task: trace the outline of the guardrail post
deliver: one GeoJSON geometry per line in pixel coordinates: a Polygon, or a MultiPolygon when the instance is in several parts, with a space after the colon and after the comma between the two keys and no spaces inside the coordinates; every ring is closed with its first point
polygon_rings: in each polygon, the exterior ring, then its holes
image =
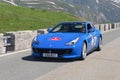
{"type": "Polygon", "coordinates": [[[119,25],[119,29],[120,27],[120,23],[118,23],[119,25]]]}
{"type": "Polygon", "coordinates": [[[104,31],[106,31],[106,24],[104,24],[104,31]]]}
{"type": "Polygon", "coordinates": [[[15,50],[15,37],[13,33],[11,32],[7,32],[6,34],[5,32],[4,41],[4,45],[6,48],[6,52],[13,51],[15,50]]]}
{"type": "Polygon", "coordinates": [[[119,27],[119,23],[116,23],[117,27],[118,29],[119,27]]]}
{"type": "Polygon", "coordinates": [[[108,24],[108,30],[111,30],[111,24],[108,24]]]}
{"type": "Polygon", "coordinates": [[[119,24],[119,29],[120,27],[120,22],[119,24]]]}
{"type": "Polygon", "coordinates": [[[116,23],[114,23],[114,29],[118,28],[117,27],[116,23]]]}
{"type": "Polygon", "coordinates": [[[105,28],[104,24],[101,24],[101,32],[104,32],[105,28]]]}
{"type": "Polygon", "coordinates": [[[99,29],[101,32],[101,25],[99,23],[99,29]]]}
{"type": "Polygon", "coordinates": [[[0,33],[0,54],[2,54],[6,52],[6,47],[4,47],[3,35],[4,34],[0,33]]]}
{"type": "Polygon", "coordinates": [[[111,29],[114,29],[115,28],[115,24],[113,22],[111,25],[111,29]]]}

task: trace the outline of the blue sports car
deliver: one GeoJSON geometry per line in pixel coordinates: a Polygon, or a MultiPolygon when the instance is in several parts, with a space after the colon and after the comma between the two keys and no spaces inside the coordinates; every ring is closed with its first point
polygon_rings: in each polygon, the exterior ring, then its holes
{"type": "Polygon", "coordinates": [[[48,29],[48,33],[44,34],[37,35],[33,40],[31,45],[32,49],[32,56],[37,57],[42,57],[59,58],[76,58],[84,60],[86,58],[87,54],[94,50],[96,50],[100,51],[102,47],[102,36],[101,32],[94,27],[94,25],[88,22],[64,22],[57,24],[55,27],[51,28],[48,29]]]}

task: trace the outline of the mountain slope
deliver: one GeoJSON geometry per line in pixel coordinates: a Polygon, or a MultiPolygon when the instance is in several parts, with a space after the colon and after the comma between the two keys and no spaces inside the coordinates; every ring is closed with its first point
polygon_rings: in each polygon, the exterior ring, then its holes
{"type": "Polygon", "coordinates": [[[31,8],[27,8],[18,6],[15,6],[1,2],[0,3],[0,33],[2,33],[8,31],[24,30],[34,30],[42,28],[42,29],[45,28],[51,27],[59,22],[66,21],[76,21],[79,19],[74,16],[73,15],[61,12],[48,11],[44,10],[39,10],[31,8]]]}

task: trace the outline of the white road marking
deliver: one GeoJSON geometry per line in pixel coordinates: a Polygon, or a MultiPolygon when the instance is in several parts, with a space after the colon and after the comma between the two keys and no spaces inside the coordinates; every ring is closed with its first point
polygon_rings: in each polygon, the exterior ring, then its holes
{"type": "Polygon", "coordinates": [[[23,50],[12,52],[5,53],[0,55],[0,57],[2,57],[12,55],[18,53],[29,51],[32,49],[26,49],[24,50],[23,50]]]}

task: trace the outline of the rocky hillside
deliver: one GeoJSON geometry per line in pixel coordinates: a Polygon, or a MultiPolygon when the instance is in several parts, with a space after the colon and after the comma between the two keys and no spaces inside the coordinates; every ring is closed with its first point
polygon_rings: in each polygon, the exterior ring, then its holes
{"type": "Polygon", "coordinates": [[[16,4],[16,5],[25,6],[32,8],[43,9],[49,10],[62,11],[76,15],[77,17],[81,17],[86,19],[86,20],[96,23],[112,22],[120,22],[120,0],[3,0],[6,1],[10,1],[16,4]]]}
{"type": "MultiPolygon", "coordinates": [[[[72,4],[76,4],[80,6],[81,8],[85,10],[89,13],[89,12],[92,13],[91,15],[96,18],[93,19],[96,20],[98,23],[101,19],[111,22],[119,22],[120,20],[120,13],[119,15],[120,11],[120,0],[62,0],[68,2],[72,4]]],[[[80,10],[79,13],[81,14],[80,10]]]]}

